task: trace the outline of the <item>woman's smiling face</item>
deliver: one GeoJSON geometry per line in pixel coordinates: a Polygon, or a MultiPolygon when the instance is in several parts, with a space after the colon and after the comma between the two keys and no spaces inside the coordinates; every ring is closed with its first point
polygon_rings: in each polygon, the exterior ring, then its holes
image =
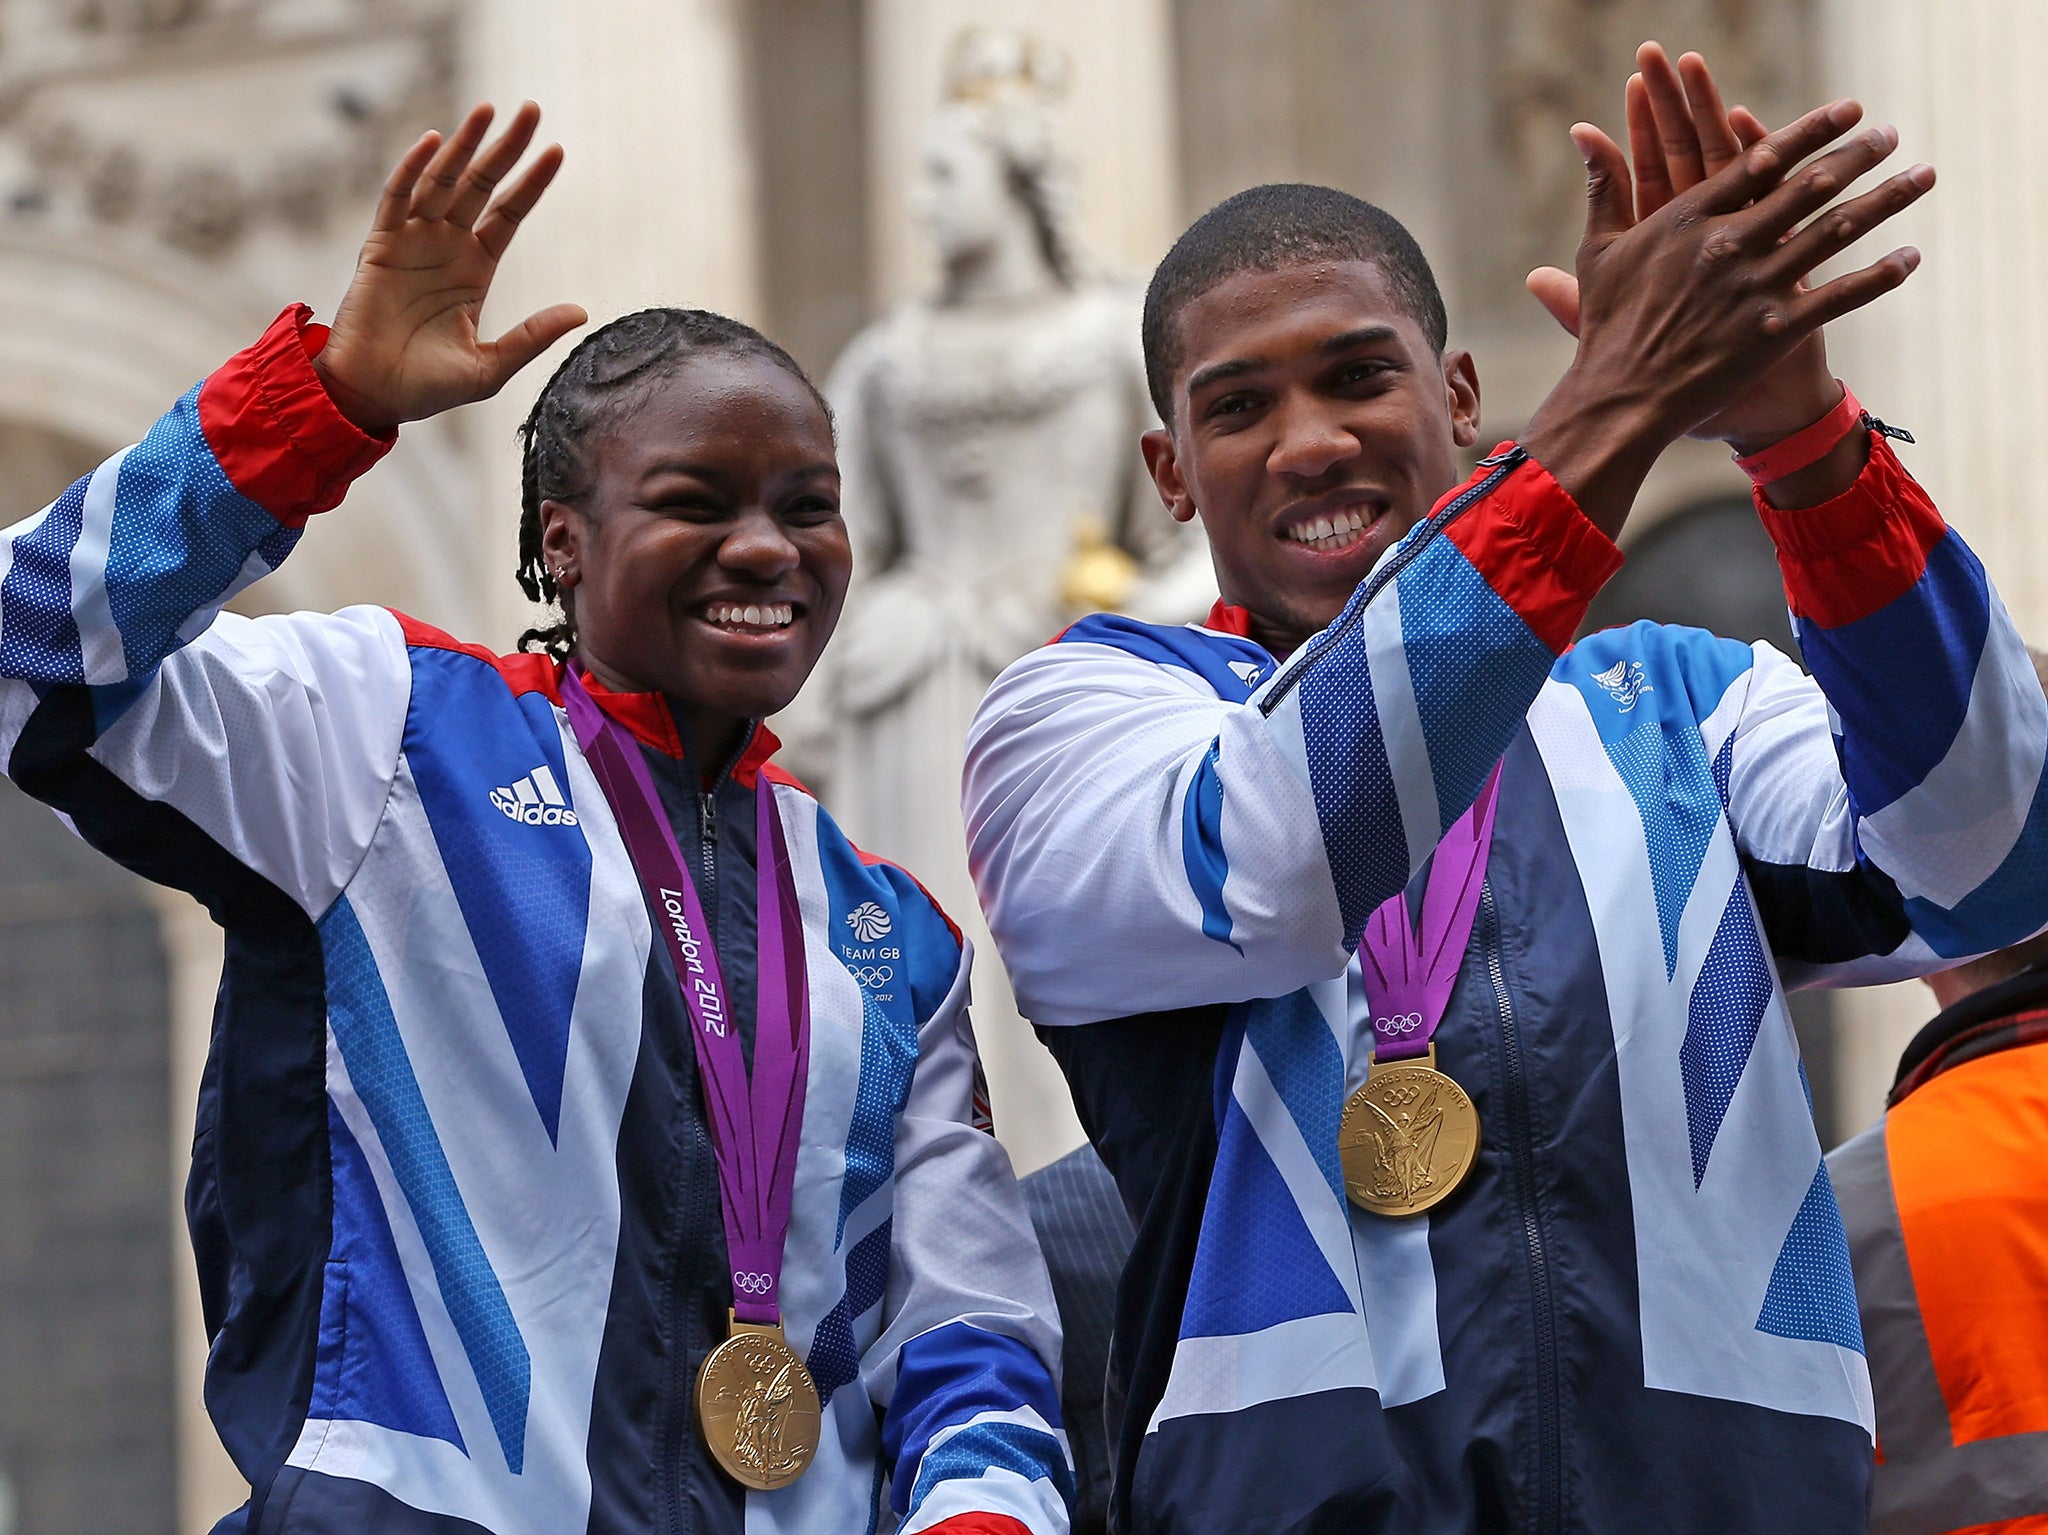
{"type": "Polygon", "coordinates": [[[743,721],[775,713],[793,701],[837,623],[851,571],[851,548],[839,508],[839,478],[829,418],[808,385],[775,360],[746,352],[706,352],[650,384],[639,406],[592,442],[588,488],[575,507],[554,500],[542,504],[543,551],[568,595],[581,663],[607,688],[667,694],[701,753],[714,754],[743,721]]]}

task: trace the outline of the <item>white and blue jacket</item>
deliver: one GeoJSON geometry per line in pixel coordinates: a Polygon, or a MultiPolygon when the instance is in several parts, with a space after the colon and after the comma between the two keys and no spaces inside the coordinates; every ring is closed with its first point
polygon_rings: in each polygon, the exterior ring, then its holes
{"type": "Polygon", "coordinates": [[[1127,1531],[1720,1532],[1859,1533],[1872,1454],[1870,1389],[1842,1223],[1820,1154],[1785,991],[1915,976],[2048,926],[2048,701],[1981,567],[1875,435],[1868,467],[1852,490],[1820,508],[1761,512],[1776,541],[1811,679],[1775,649],[1647,623],[1569,641],[1619,556],[1540,466],[1514,448],[1489,461],[1381,562],[1337,620],[1283,662],[1245,638],[1241,612],[1180,629],[1095,617],[1009,669],[990,690],[970,737],[965,791],[974,876],[1022,1009],[1056,1054],[1139,1229],[1119,1298],[1112,1390],[1126,1396],[1111,1527],[1127,1531]],[[1504,758],[1495,840],[1476,930],[1437,1040],[1438,1062],[1472,1094],[1483,1128],[1476,1175],[1460,1194],[1420,1219],[1383,1220],[1346,1204],[1337,1156],[1339,1109],[1364,1076],[1373,1039],[1353,949],[1368,913],[1419,875],[1439,838],[1504,758]]]}
{"type": "Polygon", "coordinates": [[[307,514],[329,507],[382,450],[333,410],[308,362],[321,337],[299,308],[185,398],[142,439],[0,539],[0,761],[13,779],[129,868],[198,896],[226,931],[226,956],[187,1198],[210,1332],[207,1405],[253,1496],[221,1529],[334,1535],[560,1535],[567,1531],[1064,1533],[1068,1473],[1056,1397],[1058,1335],[1043,1265],[1004,1154],[978,1124],[965,945],[912,878],[859,854],[807,793],[768,767],[765,731],[711,783],[686,758],[665,701],[646,695],[598,695],[641,739],[698,880],[742,1020],[752,1018],[753,775],[769,773],[800,885],[814,1036],[782,1290],[787,1330],[824,1396],[823,1442],[807,1475],[776,1493],[745,1492],[712,1466],[692,1419],[692,1382],[731,1305],[713,1169],[685,1011],[616,826],[558,706],[556,665],[542,656],[495,657],[379,608],[245,620],[220,606],[286,557],[307,514]]]}

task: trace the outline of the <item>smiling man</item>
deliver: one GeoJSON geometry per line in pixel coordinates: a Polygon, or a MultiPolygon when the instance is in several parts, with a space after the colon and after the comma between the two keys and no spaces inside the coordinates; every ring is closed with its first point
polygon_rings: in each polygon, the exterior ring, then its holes
{"type": "Polygon", "coordinates": [[[1861,1531],[1871,1452],[1870,1395],[1840,1218],[1823,1168],[1783,994],[1787,984],[1865,982],[1939,967],[2048,923],[2047,702],[1982,571],[1826,367],[1818,327],[1905,279],[1912,251],[1811,289],[1805,274],[1932,185],[1925,166],[1820,211],[1896,142],[1840,102],[1763,141],[1728,128],[1702,69],[1688,64],[1701,168],[1634,202],[1627,158],[1597,129],[1573,130],[1591,171],[1577,292],[1544,290],[1581,337],[1576,359],[1523,432],[1459,485],[1461,451],[1480,442],[1478,370],[1447,342],[1444,310],[1422,252],[1386,213],[1322,187],[1266,186],[1230,199],[1189,228],[1152,279],[1143,339],[1162,420],[1143,448],[1167,509],[1206,526],[1225,600],[1200,627],[1090,618],[998,679],[970,735],[965,793],[975,877],[1022,1008],[1054,1052],[1138,1230],[1119,1296],[1109,1395],[1123,1400],[1111,1526],[1124,1531],[1861,1531]],[[1656,454],[1684,431],[1729,440],[1756,481],[1815,681],[1774,650],[1645,623],[1571,644],[1591,597],[1622,562],[1613,541],[1656,454]]]}

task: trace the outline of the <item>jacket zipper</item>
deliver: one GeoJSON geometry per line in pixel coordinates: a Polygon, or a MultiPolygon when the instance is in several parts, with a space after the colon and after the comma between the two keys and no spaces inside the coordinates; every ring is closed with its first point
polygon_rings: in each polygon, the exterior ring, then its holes
{"type": "Polygon", "coordinates": [[[1505,978],[1501,927],[1492,884],[1485,880],[1480,895],[1486,962],[1496,1001],[1504,1066],[1504,1094],[1509,1146],[1531,1292],[1537,1378],[1537,1443],[1536,1516],[1533,1528],[1540,1535],[1563,1531],[1562,1439],[1555,1313],[1541,1216],[1538,1209],[1528,1088],[1513,1002],[1505,978]]]}

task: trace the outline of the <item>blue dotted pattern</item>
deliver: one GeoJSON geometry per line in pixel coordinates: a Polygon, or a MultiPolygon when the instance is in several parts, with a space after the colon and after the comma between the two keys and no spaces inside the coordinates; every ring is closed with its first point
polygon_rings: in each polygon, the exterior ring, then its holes
{"type": "Polygon", "coordinates": [[[1872,615],[1831,630],[1807,619],[1801,630],[1802,656],[1845,723],[1842,750],[1844,775],[1858,815],[1873,814],[1920,784],[1949,751],[1967,713],[1990,622],[1990,591],[1982,565],[1952,531],[1929,551],[1926,569],[1915,586],[1872,615]]]}
{"type": "Polygon", "coordinates": [[[13,541],[11,565],[0,585],[0,674],[34,682],[80,684],[84,681],[82,649],[72,609],[70,558],[81,531],[83,502],[89,478],[77,481],[62,494],[33,529],[13,541]]]}
{"type": "Polygon", "coordinates": [[[493,805],[489,796],[545,763],[566,800],[570,792],[560,729],[550,701],[538,693],[513,695],[494,666],[464,653],[415,647],[411,653],[413,688],[404,738],[404,753],[460,910],[541,1121],[552,1142],[558,1133],[572,1013],[586,939],[591,872],[591,851],[579,826],[528,825],[508,818],[493,805]]]}
{"type": "Polygon", "coordinates": [[[333,1235],[323,1300],[315,1376],[307,1416],[312,1419],[365,1421],[403,1433],[444,1440],[467,1453],[425,1335],[374,1177],[356,1139],[330,1099],[328,1113],[333,1195],[333,1235]]]}
{"type": "Polygon", "coordinates": [[[1731,807],[1731,795],[1732,757],[1735,737],[1732,731],[1714,757],[1711,768],[1712,778],[1724,811],[1731,807]]]}
{"type": "Polygon", "coordinates": [[[824,1401],[856,1377],[859,1365],[859,1349],[853,1334],[853,1323],[880,1302],[886,1286],[891,1250],[893,1220],[886,1220],[851,1248],[844,1262],[848,1288],[818,1325],[806,1363],[824,1401]]]}
{"type": "Polygon", "coordinates": [[[1819,1166],[1777,1258],[1756,1325],[1757,1330],[1781,1337],[1829,1343],[1861,1353],[1865,1351],[1854,1287],[1850,1253],[1839,1209],[1824,1160],[1819,1166]]]}
{"type": "Polygon", "coordinates": [[[1686,1104],[1694,1183],[1698,1187],[1774,991],[1772,975],[1741,884],[1735,884],[1688,1002],[1688,1024],[1678,1055],[1686,1104]]]}
{"type": "Polygon", "coordinates": [[[1298,687],[1305,748],[1320,830],[1333,876],[1345,942],[1352,947],[1376,905],[1404,886],[1409,871],[1406,831],[1380,728],[1364,637],[1359,597],[1337,622],[1345,626],[1339,638],[1305,666],[1298,687]]]}
{"type": "Polygon", "coordinates": [[[221,599],[254,551],[275,569],[297,541],[299,531],[283,527],[271,513],[236,490],[207,443],[200,426],[195,387],[123,459],[116,491],[106,572],[110,611],[123,640],[126,667],[132,676],[152,670],[174,647],[176,633],[196,612],[221,599]]]}
{"type": "Polygon", "coordinates": [[[1179,1337],[1237,1336],[1303,1317],[1353,1311],[1351,1301],[1311,1235],[1289,1189],[1239,1104],[1233,1099],[1226,1109],[1179,1337]]]}
{"type": "Polygon", "coordinates": [[[1280,998],[1256,1000],[1246,1005],[1245,1038],[1253,1048],[1302,1135],[1335,1198],[1344,1200],[1342,1169],[1337,1147],[1344,1097],[1344,1062],[1336,1041],[1307,989],[1280,998]]]}
{"type": "Polygon", "coordinates": [[[420,1232],[443,1299],[471,1365],[510,1471],[521,1473],[531,1382],[531,1359],[498,1278],[482,1248],[421,1093],[371,949],[346,897],[337,900],[319,924],[325,963],[329,1022],[351,1081],[373,1124],[420,1232]]]}
{"type": "Polygon", "coordinates": [[[1004,1469],[1028,1480],[1051,1480],[1069,1508],[1076,1497],[1073,1477],[1057,1438],[1037,1428],[1016,1422],[988,1421],[964,1427],[920,1458],[916,1479],[902,1510],[906,1518],[938,1487],[947,1482],[977,1480],[993,1469],[1004,1469]]]}
{"type": "Polygon", "coordinates": [[[1071,1501],[1072,1488],[1062,1480],[1066,1459],[1052,1435],[1021,1424],[990,1422],[960,1429],[934,1451],[928,1447],[950,1426],[969,1424],[980,1413],[1032,1407],[1049,1426],[1061,1425],[1059,1392],[1042,1359],[1020,1340],[962,1322],[939,1326],[905,1343],[899,1354],[897,1383],[882,1425],[882,1459],[897,1470],[893,1497],[899,1513],[918,1505],[940,1481],[977,1479],[993,1466],[1003,1466],[1028,1479],[1050,1477],[1071,1501]],[[915,1478],[901,1474],[910,1464],[919,1467],[915,1478]]]}
{"type": "Polygon", "coordinates": [[[1466,811],[1505,750],[1553,667],[1556,657],[1501,598],[1455,544],[1443,536],[1433,540],[1397,577],[1404,651],[1437,794],[1440,834],[1466,811]]]}
{"type": "Polygon", "coordinates": [[[910,1044],[911,1061],[904,1061],[904,1043],[886,1011],[869,990],[863,989],[862,1061],[855,1105],[848,1131],[841,1204],[835,1236],[835,1249],[843,1242],[847,1220],[864,1201],[889,1183],[893,1175],[895,1120],[906,1097],[914,1060],[914,1038],[910,1044]]]}
{"type": "Polygon", "coordinates": [[[1722,805],[1696,728],[1688,724],[1675,730],[1660,728],[1659,718],[1650,714],[1618,741],[1606,744],[1607,755],[1636,803],[1646,837],[1667,977],[1675,971],[1679,924],[1713,833],[1722,816],[1722,805]]]}

